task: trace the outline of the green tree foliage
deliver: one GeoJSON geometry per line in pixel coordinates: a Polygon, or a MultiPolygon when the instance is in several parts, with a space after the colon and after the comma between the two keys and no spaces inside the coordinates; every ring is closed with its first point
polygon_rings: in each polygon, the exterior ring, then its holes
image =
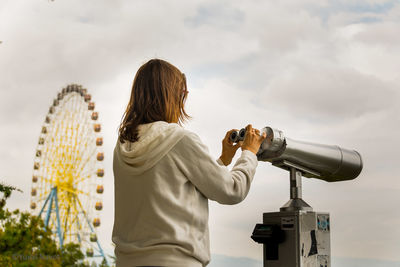
{"type": "Polygon", "coordinates": [[[0,192],[4,193],[0,202],[0,266],[19,266],[23,267],[34,266],[85,266],[81,263],[84,256],[80,249],[80,245],[71,243],[63,245],[61,249],[57,247],[56,242],[52,239],[50,230],[44,228],[44,223],[42,219],[27,212],[21,212],[18,210],[10,211],[5,208],[6,200],[11,194],[13,190],[19,190],[11,186],[6,186],[0,183],[0,192]]]}

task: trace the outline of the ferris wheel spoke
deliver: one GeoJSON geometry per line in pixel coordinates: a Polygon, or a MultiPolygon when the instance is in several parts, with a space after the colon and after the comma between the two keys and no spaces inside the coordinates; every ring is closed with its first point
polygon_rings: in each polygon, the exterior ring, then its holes
{"type": "Polygon", "coordinates": [[[84,238],[85,235],[86,237],[89,233],[87,229],[87,225],[85,221],[87,220],[87,216],[88,216],[79,199],[79,196],[75,196],[75,200],[74,202],[76,206],[76,210],[78,211],[78,216],[75,216],[74,220],[72,223],[77,225],[77,228],[81,234],[81,238],[84,238]]]}
{"type": "Polygon", "coordinates": [[[76,184],[78,184],[82,182],[83,181],[90,179],[91,175],[89,174],[85,174],[87,175],[81,175],[82,179],[81,177],[80,179],[76,181],[76,184]]]}
{"type": "Polygon", "coordinates": [[[81,190],[74,188],[73,190],[69,188],[65,187],[61,185],[59,185],[59,188],[69,192],[75,195],[79,194],[78,193],[83,195],[90,196],[88,193],[84,192],[81,190]]]}
{"type": "Polygon", "coordinates": [[[96,152],[96,148],[93,148],[84,160],[85,161],[83,161],[78,165],[77,169],[81,171],[82,171],[86,164],[91,160],[93,160],[94,155],[95,157],[96,152]]]}
{"type": "Polygon", "coordinates": [[[90,135],[88,129],[87,130],[83,132],[83,135],[82,133],[83,138],[80,138],[77,143],[78,146],[81,147],[82,147],[86,146],[88,142],[95,142],[95,141],[92,135],[90,135]]]}
{"type": "Polygon", "coordinates": [[[78,160],[80,161],[77,161],[75,166],[77,166],[74,170],[76,175],[80,174],[84,169],[87,164],[88,164],[90,160],[95,161],[93,160],[96,154],[96,149],[92,149],[92,151],[88,153],[85,153],[88,155],[83,155],[83,157],[78,160]]]}
{"type": "Polygon", "coordinates": [[[96,171],[92,164],[87,164],[84,169],[81,169],[79,173],[76,174],[77,177],[82,177],[76,181],[79,182],[80,182],[84,180],[89,178],[96,173],[96,171]]]}
{"type": "MultiPolygon", "coordinates": [[[[43,180],[47,182],[51,185],[52,188],[53,186],[55,181],[51,179],[49,179],[42,177],[43,180]]],[[[50,189],[51,191],[51,188],[50,189]]]]}
{"type": "MultiPolygon", "coordinates": [[[[68,192],[75,195],[79,193],[80,194],[87,195],[85,196],[90,196],[89,194],[83,191],[76,188],[72,189],[69,188],[65,186],[61,185],[58,185],[56,186],[60,189],[68,192]]],[[[48,182],[53,184],[53,181],[45,178],[42,178],[47,181],[48,181],[48,182]]]]}
{"type": "Polygon", "coordinates": [[[84,208],[83,210],[83,207],[81,203],[81,201],[80,201],[78,196],[76,196],[76,199],[78,203],[80,208],[81,208],[81,210],[85,217],[86,217],[86,212],[84,208]]]}

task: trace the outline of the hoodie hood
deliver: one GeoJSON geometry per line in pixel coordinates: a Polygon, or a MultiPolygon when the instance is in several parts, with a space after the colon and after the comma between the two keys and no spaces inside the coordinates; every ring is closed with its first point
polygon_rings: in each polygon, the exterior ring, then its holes
{"type": "Polygon", "coordinates": [[[139,140],[133,143],[128,141],[121,143],[118,139],[114,152],[114,157],[130,166],[131,173],[137,175],[151,168],[175,146],[182,138],[185,134],[185,131],[182,127],[175,123],[169,123],[162,121],[157,121],[152,123],[144,124],[138,126],[138,132],[139,140]]]}

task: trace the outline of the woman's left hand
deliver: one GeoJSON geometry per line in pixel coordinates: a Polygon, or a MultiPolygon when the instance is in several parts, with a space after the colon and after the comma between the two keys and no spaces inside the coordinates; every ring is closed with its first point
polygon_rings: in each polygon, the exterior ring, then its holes
{"type": "Polygon", "coordinates": [[[243,141],[240,141],[234,145],[230,138],[231,133],[235,131],[239,131],[237,129],[233,129],[227,132],[225,137],[222,141],[222,152],[220,158],[222,162],[223,162],[225,166],[228,166],[231,162],[238,148],[242,146],[243,141]]]}

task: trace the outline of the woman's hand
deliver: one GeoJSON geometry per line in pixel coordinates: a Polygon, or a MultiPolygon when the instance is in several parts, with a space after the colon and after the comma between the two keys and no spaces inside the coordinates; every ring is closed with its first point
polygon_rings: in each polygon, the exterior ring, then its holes
{"type": "Polygon", "coordinates": [[[242,146],[242,151],[245,150],[249,150],[255,154],[257,153],[259,149],[261,144],[264,140],[266,138],[266,134],[265,132],[260,137],[260,131],[257,129],[252,128],[252,124],[250,124],[246,126],[246,131],[242,146]]]}
{"type": "Polygon", "coordinates": [[[238,142],[235,146],[233,143],[230,139],[230,136],[233,131],[238,131],[237,129],[233,129],[227,132],[225,137],[222,141],[222,152],[220,158],[226,167],[227,166],[231,163],[232,159],[234,156],[238,148],[241,147],[241,146],[243,142],[242,141],[238,142]]]}

